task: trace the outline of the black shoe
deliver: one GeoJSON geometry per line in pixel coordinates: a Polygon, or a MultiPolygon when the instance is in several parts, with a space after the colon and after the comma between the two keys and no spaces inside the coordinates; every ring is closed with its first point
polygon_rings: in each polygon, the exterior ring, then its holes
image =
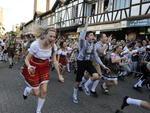
{"type": "Polygon", "coordinates": [[[79,91],[83,91],[83,88],[82,87],[78,87],[79,91]]]}
{"type": "Polygon", "coordinates": [[[78,73],[77,72],[76,68],[74,71],[74,74],[78,73]]]}
{"type": "Polygon", "coordinates": [[[137,91],[142,92],[142,87],[136,86],[138,87],[133,86],[133,89],[137,91]]]}
{"type": "Polygon", "coordinates": [[[150,83],[146,84],[147,89],[150,90],[150,84],[148,84],[150,83]]]}
{"type": "Polygon", "coordinates": [[[9,68],[12,68],[12,65],[9,65],[9,68]]]}
{"type": "Polygon", "coordinates": [[[127,99],[130,97],[126,96],[123,98],[123,101],[121,107],[122,111],[126,106],[130,105],[127,103],[127,99]]]}
{"type": "Polygon", "coordinates": [[[91,91],[90,90],[90,94],[94,97],[98,97],[98,95],[96,91],[95,92],[91,91]]]}
{"type": "Polygon", "coordinates": [[[122,81],[125,81],[125,77],[123,76],[118,76],[118,79],[122,81]]]}
{"type": "Polygon", "coordinates": [[[27,96],[23,95],[23,99],[26,100],[27,98],[27,96]]]}
{"type": "Polygon", "coordinates": [[[120,110],[116,110],[116,112],[114,113],[122,113],[124,112],[120,110]]]}

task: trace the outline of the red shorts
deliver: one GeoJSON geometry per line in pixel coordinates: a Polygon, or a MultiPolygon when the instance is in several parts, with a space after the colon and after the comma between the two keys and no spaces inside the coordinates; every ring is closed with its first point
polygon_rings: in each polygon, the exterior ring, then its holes
{"type": "Polygon", "coordinates": [[[36,74],[32,75],[29,74],[27,66],[25,64],[23,68],[22,67],[22,72],[21,72],[25,79],[28,85],[30,85],[32,87],[39,87],[41,83],[42,84],[44,82],[48,81],[49,79],[49,77],[50,65],[48,60],[44,60],[42,61],[39,59],[33,57],[30,61],[30,64],[35,67],[36,67],[35,69],[35,73],[36,74]]]}

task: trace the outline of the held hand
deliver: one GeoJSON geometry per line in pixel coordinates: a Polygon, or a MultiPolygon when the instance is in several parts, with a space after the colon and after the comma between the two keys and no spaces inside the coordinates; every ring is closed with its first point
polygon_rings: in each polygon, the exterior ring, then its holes
{"type": "Polygon", "coordinates": [[[106,72],[109,73],[112,71],[107,67],[105,67],[106,72]]]}
{"type": "Polygon", "coordinates": [[[127,59],[127,57],[122,57],[121,59],[122,61],[126,61],[127,59]]]}
{"type": "Polygon", "coordinates": [[[85,25],[82,31],[87,31],[88,24],[89,18],[89,17],[88,15],[85,19],[85,25]]]}
{"type": "Polygon", "coordinates": [[[34,76],[35,72],[35,68],[37,68],[33,66],[29,66],[28,69],[29,74],[32,76],[34,76]]]}
{"type": "Polygon", "coordinates": [[[112,39],[112,35],[111,34],[108,38],[108,43],[111,43],[112,39]]]}
{"type": "Polygon", "coordinates": [[[87,16],[85,20],[85,29],[86,31],[89,23],[89,16],[87,16]]]}
{"type": "Polygon", "coordinates": [[[60,62],[58,65],[59,69],[62,69],[63,66],[60,62]]]}

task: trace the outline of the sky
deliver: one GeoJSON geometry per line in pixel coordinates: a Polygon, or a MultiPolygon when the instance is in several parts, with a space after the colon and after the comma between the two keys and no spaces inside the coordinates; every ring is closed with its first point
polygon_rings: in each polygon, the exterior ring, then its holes
{"type": "Polygon", "coordinates": [[[0,8],[1,6],[4,10],[4,26],[6,30],[6,31],[10,31],[12,30],[12,26],[18,24],[20,24],[22,22],[26,22],[30,21],[33,17],[33,12],[34,0],[0,0],[0,8]]]}
{"type": "MultiPolygon", "coordinates": [[[[4,10],[4,26],[6,30],[6,31],[10,31],[12,30],[12,26],[18,24],[22,23],[20,22],[25,22],[25,23],[33,19],[33,14],[34,4],[34,0],[0,0],[0,8],[1,6],[4,10]]],[[[39,7],[42,8],[44,8],[42,7],[46,5],[44,5],[46,2],[46,0],[38,0],[40,5],[39,7]]],[[[55,1],[56,0],[51,0],[51,6],[53,6],[53,5],[55,1]]]]}

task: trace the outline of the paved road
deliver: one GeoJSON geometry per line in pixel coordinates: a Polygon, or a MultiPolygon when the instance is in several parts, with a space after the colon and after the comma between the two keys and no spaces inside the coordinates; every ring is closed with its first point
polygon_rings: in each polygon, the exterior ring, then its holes
{"type": "MultiPolygon", "coordinates": [[[[136,79],[132,77],[128,77],[126,81],[120,81],[118,86],[117,87],[112,89],[111,94],[111,96],[105,95],[101,93],[101,91],[100,84],[97,90],[99,96],[98,98],[94,98],[90,96],[86,96],[82,91],[80,94],[80,103],[78,104],[73,104],[71,98],[73,87],[73,83],[75,76],[73,73],[70,73],[65,76],[65,83],[63,84],[57,82],[57,77],[55,73],[56,72],[52,72],[51,81],[49,82],[47,99],[42,113],[115,113],[115,110],[120,106],[121,102],[123,96],[127,95],[149,101],[148,96],[149,96],[149,92],[145,89],[144,89],[143,93],[141,93],[137,92],[132,89],[132,86],[136,79]]],[[[4,63],[0,63],[0,113],[35,113],[36,103],[37,99],[31,95],[27,100],[23,100],[22,95],[23,90],[25,86],[25,84],[22,78],[19,73],[19,69],[21,65],[22,64],[19,64],[15,66],[11,69],[8,68],[8,64],[4,63]]],[[[124,113],[148,113],[149,111],[144,110],[144,109],[131,106],[124,110],[124,113]]]]}

